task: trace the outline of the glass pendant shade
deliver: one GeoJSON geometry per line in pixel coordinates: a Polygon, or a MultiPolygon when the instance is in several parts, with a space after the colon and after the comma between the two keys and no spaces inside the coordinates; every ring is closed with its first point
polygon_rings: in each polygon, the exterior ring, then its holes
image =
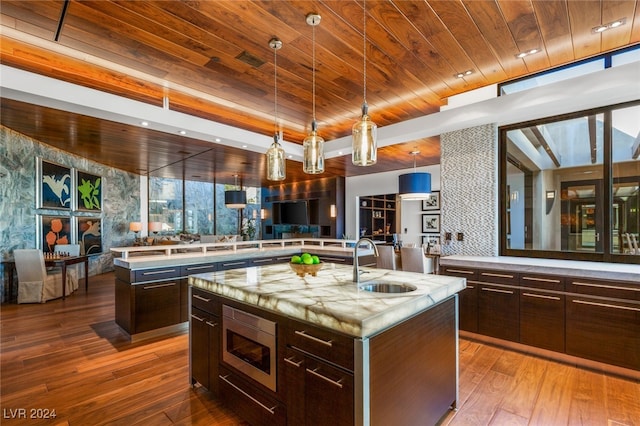
{"type": "Polygon", "coordinates": [[[314,119],[312,123],[312,132],[303,140],[303,172],[309,174],[319,174],[324,172],[324,139],[317,134],[317,125],[314,119]]]}
{"type": "Polygon", "coordinates": [[[357,166],[368,166],[376,164],[377,160],[377,125],[368,117],[368,107],[366,103],[362,104],[362,118],[352,126],[352,163],[357,166]]]}
{"type": "Polygon", "coordinates": [[[285,153],[284,150],[278,141],[278,136],[274,134],[274,141],[266,153],[267,169],[267,179],[271,181],[281,181],[285,179],[286,173],[285,153]]]}
{"type": "Polygon", "coordinates": [[[415,172],[413,173],[404,174],[399,176],[399,197],[403,200],[422,200],[427,199],[431,192],[431,177],[430,173],[422,172],[415,172]]]}

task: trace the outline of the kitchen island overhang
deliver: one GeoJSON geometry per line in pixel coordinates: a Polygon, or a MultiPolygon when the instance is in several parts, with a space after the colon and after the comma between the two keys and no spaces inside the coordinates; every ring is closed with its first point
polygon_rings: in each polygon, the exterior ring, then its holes
{"type": "MultiPolygon", "coordinates": [[[[260,310],[280,318],[278,332],[286,352],[299,350],[300,341],[293,341],[288,337],[298,333],[287,329],[289,321],[299,326],[309,324],[312,330],[327,330],[352,340],[352,368],[353,394],[353,424],[362,425],[377,424],[381,420],[395,419],[396,424],[411,424],[417,420],[424,424],[434,423],[453,407],[458,399],[457,292],[465,288],[466,280],[461,278],[365,268],[360,286],[352,282],[352,268],[341,265],[326,264],[316,276],[297,277],[286,264],[193,275],[189,277],[190,290],[213,295],[220,305],[245,306],[260,310]],[[416,290],[405,293],[374,293],[359,287],[370,282],[385,282],[415,286],[416,290]]],[[[279,387],[272,395],[276,404],[281,403],[289,425],[294,417],[299,424],[305,424],[294,414],[300,410],[300,403],[288,401],[281,391],[291,383],[282,386],[283,376],[278,373],[279,387]]],[[[284,361],[283,353],[278,353],[278,370],[292,368],[290,363],[284,361]]],[[[219,378],[227,383],[229,367],[220,361],[220,370],[228,372],[219,378]]],[[[248,394],[253,389],[260,395],[260,386],[248,385],[248,394]]],[[[221,381],[226,390],[219,395],[224,400],[230,389],[221,381]]],[[[314,356],[306,350],[302,350],[308,360],[314,356]]],[[[296,393],[305,394],[304,388],[296,393]]]]}

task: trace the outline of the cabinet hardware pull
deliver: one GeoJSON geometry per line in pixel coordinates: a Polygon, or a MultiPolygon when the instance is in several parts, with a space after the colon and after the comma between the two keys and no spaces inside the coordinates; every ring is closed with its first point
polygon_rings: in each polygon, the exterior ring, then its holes
{"type": "Polygon", "coordinates": [[[558,297],[554,296],[543,295],[539,294],[527,293],[523,293],[523,296],[527,296],[531,297],[547,299],[556,300],[562,300],[558,297]]]}
{"type": "Polygon", "coordinates": [[[294,367],[299,367],[302,365],[303,361],[303,360],[296,362],[295,363],[294,358],[293,356],[289,358],[284,358],[284,361],[290,364],[296,366],[294,367]]]}
{"type": "Polygon", "coordinates": [[[529,277],[525,276],[521,278],[524,280],[533,281],[543,282],[560,283],[560,280],[554,279],[541,278],[533,277],[529,277]]]}
{"type": "Polygon", "coordinates": [[[631,287],[625,287],[609,285],[580,282],[575,282],[571,283],[578,286],[586,286],[590,287],[603,288],[619,290],[634,291],[640,291],[640,287],[635,288],[631,287]]]}
{"type": "Polygon", "coordinates": [[[191,317],[201,322],[204,321],[204,318],[199,317],[194,314],[191,314],[191,317]]]}
{"type": "Polygon", "coordinates": [[[275,414],[275,410],[277,407],[277,405],[270,408],[263,404],[252,396],[237,386],[227,379],[228,375],[226,376],[219,375],[219,378],[223,380],[228,384],[248,398],[250,399],[264,409],[272,414],[275,414]]]}
{"type": "Polygon", "coordinates": [[[206,321],[206,324],[212,327],[215,327],[219,324],[217,323],[213,323],[209,321],[206,321]]]}
{"type": "Polygon", "coordinates": [[[242,265],[246,264],[246,261],[240,261],[242,262],[237,262],[223,263],[223,266],[229,266],[242,265]]]}
{"type": "Polygon", "coordinates": [[[342,382],[342,378],[338,381],[336,381],[325,376],[321,374],[316,371],[318,368],[312,370],[306,367],[306,371],[340,388],[343,388],[342,382]]]}
{"type": "Polygon", "coordinates": [[[327,341],[310,335],[305,333],[304,329],[303,331],[294,330],[296,331],[294,333],[301,336],[316,342],[327,346],[332,347],[332,342],[331,340],[327,341]]]}
{"type": "Polygon", "coordinates": [[[143,288],[144,290],[160,288],[174,286],[177,284],[174,282],[170,283],[166,283],[164,284],[152,285],[144,286],[143,288]]]}
{"type": "Polygon", "coordinates": [[[466,274],[472,274],[475,272],[466,270],[451,269],[447,269],[446,272],[452,272],[466,274]]]}
{"type": "Polygon", "coordinates": [[[269,262],[273,260],[271,259],[259,259],[257,260],[252,261],[255,263],[260,263],[269,262]]]}
{"type": "Polygon", "coordinates": [[[469,285],[468,284],[466,288],[469,289],[473,289],[476,287],[469,285]]]}
{"type": "Polygon", "coordinates": [[[614,305],[602,303],[598,303],[581,300],[571,300],[575,303],[595,306],[602,307],[617,309],[623,310],[627,310],[631,311],[640,312],[640,308],[629,307],[627,306],[614,305]]]}
{"type": "Polygon", "coordinates": [[[483,287],[481,290],[486,291],[502,293],[508,294],[512,294],[515,292],[508,290],[502,290],[498,289],[488,288],[483,287]]]}
{"type": "Polygon", "coordinates": [[[214,265],[205,265],[203,266],[196,266],[188,267],[185,269],[189,271],[193,270],[208,269],[212,267],[214,265]]]}
{"type": "Polygon", "coordinates": [[[143,275],[151,275],[168,273],[177,271],[174,269],[170,270],[168,270],[152,271],[144,272],[143,275]]]}
{"type": "Polygon", "coordinates": [[[206,302],[210,302],[211,300],[212,299],[205,298],[196,294],[193,294],[193,298],[206,302]]]}
{"type": "Polygon", "coordinates": [[[484,272],[480,274],[484,276],[495,277],[508,278],[512,278],[515,276],[507,274],[489,273],[484,272]]]}

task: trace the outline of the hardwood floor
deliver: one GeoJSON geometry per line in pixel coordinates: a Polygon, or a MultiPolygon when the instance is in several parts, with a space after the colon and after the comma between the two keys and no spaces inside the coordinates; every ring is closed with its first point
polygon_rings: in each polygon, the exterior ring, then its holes
{"type": "MultiPolygon", "coordinates": [[[[114,276],[109,273],[90,278],[88,295],[82,289],[66,299],[27,305],[5,304],[1,306],[0,392],[1,424],[6,425],[235,425],[244,424],[235,414],[225,409],[200,388],[190,388],[188,376],[188,337],[186,333],[167,338],[130,343],[114,322],[114,276]],[[31,415],[43,415],[47,410],[55,410],[56,419],[33,419],[31,415]]],[[[465,339],[460,339],[460,398],[457,411],[451,413],[440,423],[454,425],[640,425],[640,382],[571,366],[465,339]]]]}

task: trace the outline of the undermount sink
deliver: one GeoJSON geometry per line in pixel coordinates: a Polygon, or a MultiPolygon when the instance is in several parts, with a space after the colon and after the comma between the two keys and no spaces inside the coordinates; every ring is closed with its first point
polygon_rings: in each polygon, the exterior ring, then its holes
{"type": "Polygon", "coordinates": [[[372,292],[385,293],[404,293],[413,291],[417,289],[415,286],[407,284],[402,284],[379,282],[371,282],[362,284],[358,287],[360,290],[372,292]]]}

